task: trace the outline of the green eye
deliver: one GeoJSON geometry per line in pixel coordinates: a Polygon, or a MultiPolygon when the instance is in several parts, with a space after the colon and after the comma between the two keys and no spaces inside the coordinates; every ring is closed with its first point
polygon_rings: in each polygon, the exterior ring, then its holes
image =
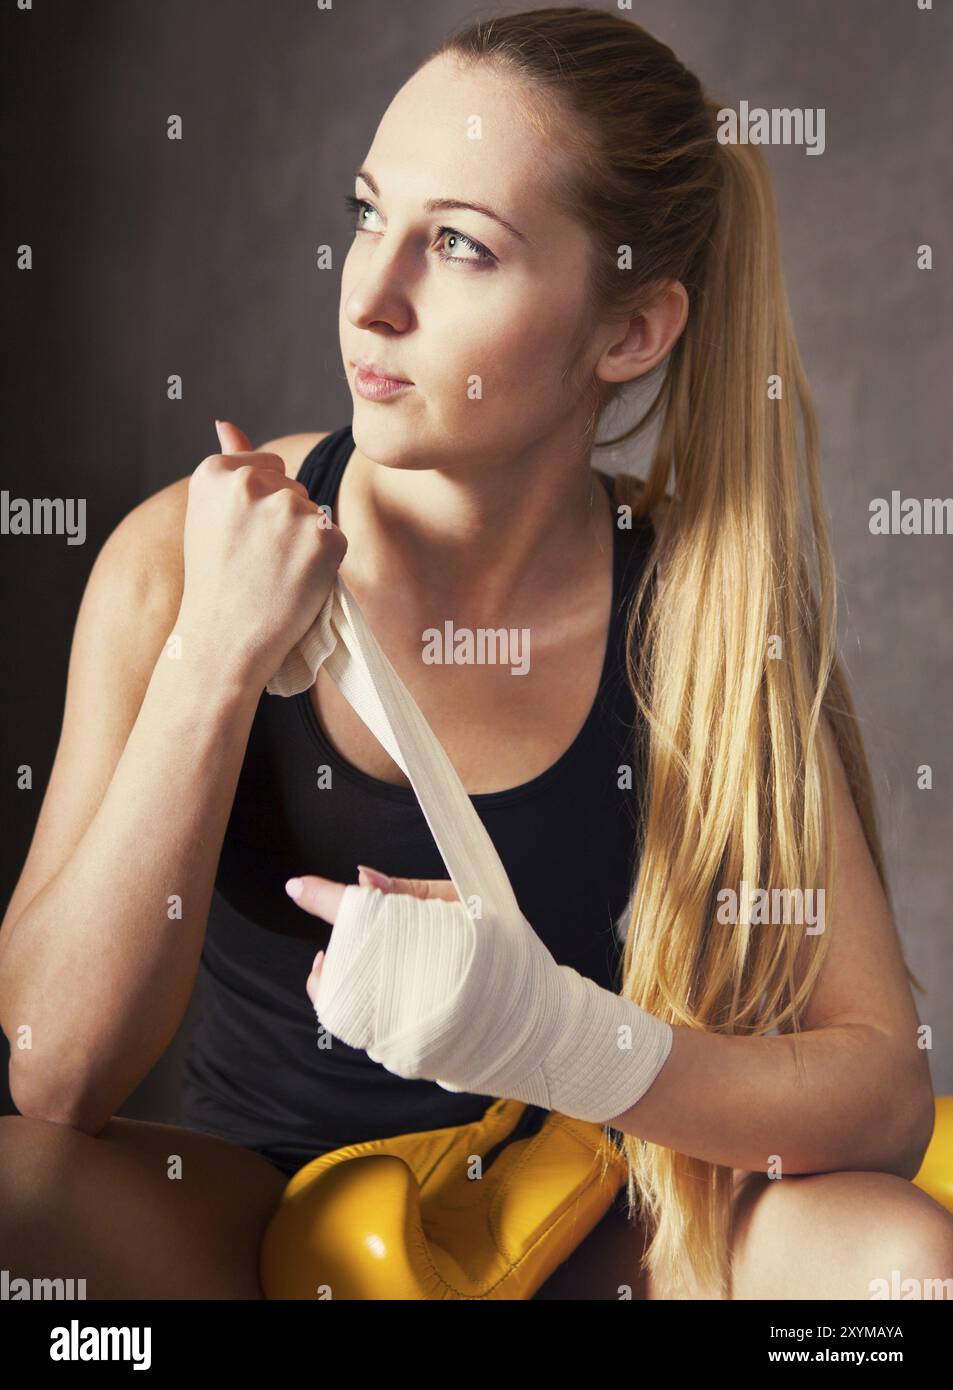
{"type": "MultiPolygon", "coordinates": [[[[476,263],[483,263],[493,259],[490,253],[478,243],[452,228],[439,228],[438,238],[454,237],[464,246],[475,253],[478,259],[476,263]]],[[[465,263],[469,258],[451,257],[444,256],[443,259],[465,263]]]]}
{"type": "Polygon", "coordinates": [[[373,210],[370,204],[352,195],[345,196],[345,203],[352,215],[352,222],[356,230],[360,229],[362,224],[360,219],[365,209],[373,210]]]}
{"type": "MultiPolygon", "coordinates": [[[[467,264],[480,266],[488,264],[496,259],[486,247],[453,228],[447,227],[439,227],[436,233],[437,241],[451,236],[461,245],[473,253],[473,257],[459,257],[440,253],[441,259],[447,263],[459,265],[467,264]]],[[[365,211],[377,212],[368,201],[349,194],[345,196],[345,203],[351,214],[352,226],[355,231],[366,230],[363,219],[365,211]]]]}

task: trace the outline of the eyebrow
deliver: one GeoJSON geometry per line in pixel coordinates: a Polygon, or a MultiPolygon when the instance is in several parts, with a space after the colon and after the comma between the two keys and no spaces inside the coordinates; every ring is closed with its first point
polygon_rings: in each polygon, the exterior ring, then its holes
{"type": "MultiPolygon", "coordinates": [[[[451,198],[429,199],[424,205],[425,211],[432,212],[462,209],[475,211],[495,221],[521,241],[528,244],[530,239],[506,219],[486,205],[451,198]]],[[[366,169],[360,168],[355,171],[354,177],[362,179],[370,188],[375,197],[381,196],[375,181],[366,169]]]]}

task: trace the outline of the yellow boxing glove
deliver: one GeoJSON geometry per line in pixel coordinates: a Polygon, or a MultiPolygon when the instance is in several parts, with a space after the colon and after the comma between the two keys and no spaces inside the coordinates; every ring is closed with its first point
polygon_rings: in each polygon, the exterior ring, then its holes
{"type": "Polygon", "coordinates": [[[465,1125],[355,1144],[315,1159],[292,1178],[265,1233],[260,1256],[260,1282],[268,1299],[421,1300],[437,1299],[528,1300],[602,1219],[625,1179],[626,1165],[599,1127],[503,1099],[491,1105],[481,1120],[465,1125]]]}

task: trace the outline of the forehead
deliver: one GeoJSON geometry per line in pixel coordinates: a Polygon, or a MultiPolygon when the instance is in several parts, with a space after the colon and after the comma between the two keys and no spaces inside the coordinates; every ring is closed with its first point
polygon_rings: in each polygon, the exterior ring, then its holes
{"type": "Polygon", "coordinates": [[[554,124],[546,121],[547,129],[540,129],[521,79],[480,62],[465,66],[445,56],[429,62],[399,90],[384,113],[363,164],[372,171],[384,198],[418,203],[432,197],[451,197],[488,204],[532,236],[545,219],[562,218],[565,230],[576,225],[556,207],[552,193],[554,176],[564,171],[554,124]]]}

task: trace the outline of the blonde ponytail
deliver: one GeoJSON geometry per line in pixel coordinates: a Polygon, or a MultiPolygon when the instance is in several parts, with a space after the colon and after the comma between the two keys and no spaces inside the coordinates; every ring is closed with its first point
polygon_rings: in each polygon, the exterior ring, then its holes
{"type": "MultiPolygon", "coordinates": [[[[687,287],[691,311],[656,398],[637,424],[603,447],[634,438],[655,421],[660,429],[647,480],[617,479],[617,496],[656,524],[654,552],[630,609],[627,671],[648,731],[640,864],[623,958],[622,994],[672,1025],[749,1036],[799,1031],[803,1011],[826,956],[829,934],[805,936],[804,925],[719,924],[714,911],[719,890],[741,885],[825,891],[825,915],[833,914],[832,770],[820,724],[824,715],[843,763],[875,865],[886,890],[869,770],[848,686],[837,659],[835,575],[820,483],[816,416],[793,330],[782,272],[776,213],[767,167],[756,146],[719,144],[715,104],[670,49],[619,16],[575,6],[504,16],[471,27],[441,46],[463,61],[495,62],[525,81],[527,97],[583,153],[563,193],[569,208],[592,231],[594,254],[590,291],[594,314],[630,315],[667,278],[687,287]],[[633,269],[619,273],[618,246],[632,247],[633,269]]],[[[628,1199],[652,1234],[645,1263],[668,1284],[678,1287],[689,1277],[724,1294],[728,1290],[732,1170],[626,1134],[619,1140],[629,1168],[628,1199]]]]}

